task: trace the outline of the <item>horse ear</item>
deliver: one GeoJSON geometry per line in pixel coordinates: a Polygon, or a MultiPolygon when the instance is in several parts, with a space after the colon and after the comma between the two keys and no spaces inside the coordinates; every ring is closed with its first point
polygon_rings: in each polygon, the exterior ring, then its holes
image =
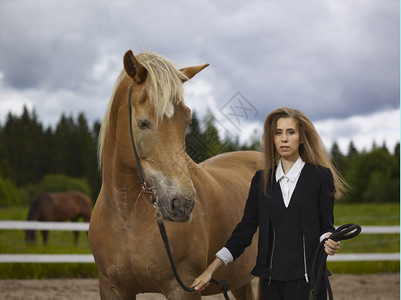
{"type": "Polygon", "coordinates": [[[124,68],[126,72],[135,82],[139,84],[144,82],[146,80],[147,74],[147,70],[142,65],[136,58],[133,53],[132,50],[128,50],[125,54],[123,60],[124,64],[124,68]]]}
{"type": "MultiPolygon", "coordinates": [[[[209,66],[209,63],[206,64],[198,66],[194,66],[180,69],[181,72],[189,79],[193,78],[195,75],[208,66],[209,66]]],[[[187,80],[183,80],[184,83],[187,80]]]]}

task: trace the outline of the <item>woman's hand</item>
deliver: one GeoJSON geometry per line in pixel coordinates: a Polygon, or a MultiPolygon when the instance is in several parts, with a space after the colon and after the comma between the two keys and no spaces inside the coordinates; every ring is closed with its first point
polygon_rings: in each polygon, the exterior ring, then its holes
{"type": "Polygon", "coordinates": [[[218,268],[224,264],[223,261],[218,258],[216,258],[200,276],[196,278],[191,286],[192,287],[193,287],[198,291],[203,290],[208,286],[213,274],[218,268]]]}
{"type": "Polygon", "coordinates": [[[333,240],[329,239],[329,238],[331,235],[331,233],[329,233],[325,236],[327,239],[324,245],[325,249],[325,251],[327,254],[332,256],[336,254],[338,251],[340,247],[340,241],[337,242],[333,240]]]}
{"type": "Polygon", "coordinates": [[[196,278],[191,286],[195,288],[195,290],[200,291],[198,290],[203,290],[208,286],[210,281],[212,277],[212,273],[206,269],[200,276],[196,278]]]}

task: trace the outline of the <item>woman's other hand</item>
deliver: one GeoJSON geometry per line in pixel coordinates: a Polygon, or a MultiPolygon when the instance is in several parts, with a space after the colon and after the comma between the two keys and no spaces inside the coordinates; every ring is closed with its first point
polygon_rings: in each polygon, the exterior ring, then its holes
{"type": "Polygon", "coordinates": [[[328,233],[326,236],[327,239],[324,245],[325,251],[327,254],[332,256],[336,254],[338,251],[340,247],[340,243],[339,241],[337,242],[329,238],[331,234],[332,233],[328,233]]]}

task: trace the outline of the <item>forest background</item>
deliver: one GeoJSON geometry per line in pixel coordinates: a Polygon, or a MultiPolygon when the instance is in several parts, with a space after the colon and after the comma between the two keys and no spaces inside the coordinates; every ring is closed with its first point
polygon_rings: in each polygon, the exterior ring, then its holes
{"type": "MultiPolygon", "coordinates": [[[[97,122],[90,126],[83,112],[75,118],[62,114],[59,121],[54,127],[44,127],[39,120],[34,109],[30,111],[24,106],[23,113],[19,116],[8,113],[5,123],[0,125],[0,207],[19,206],[26,206],[31,204],[42,191],[48,191],[55,192],[73,190],[79,190],[90,196],[94,205],[101,186],[101,174],[98,168],[97,159],[97,139],[101,123],[97,122]]],[[[398,142],[394,149],[387,149],[386,144],[377,145],[373,142],[371,150],[358,151],[351,140],[347,153],[341,153],[337,143],[333,143],[329,151],[333,161],[350,186],[350,191],[340,200],[344,203],[383,203],[400,202],[400,143],[398,142]]],[[[220,135],[214,123],[214,115],[210,112],[204,120],[199,120],[194,112],[191,125],[187,128],[186,145],[186,151],[196,163],[221,153],[239,150],[261,150],[261,141],[256,132],[247,144],[240,144],[239,139],[234,140],[220,135]]]]}

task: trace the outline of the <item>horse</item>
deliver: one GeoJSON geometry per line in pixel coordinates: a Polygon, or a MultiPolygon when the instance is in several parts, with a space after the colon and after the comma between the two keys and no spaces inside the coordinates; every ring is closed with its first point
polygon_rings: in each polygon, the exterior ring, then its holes
{"type": "MultiPolygon", "coordinates": [[[[80,217],[86,222],[89,222],[91,215],[91,199],[81,192],[72,191],[70,192],[56,193],[42,192],[32,204],[29,211],[27,219],[29,221],[35,220],[36,221],[63,221],[70,220],[73,222],[77,222],[80,217]]],[[[32,230],[26,230],[26,235],[25,239],[27,243],[36,243],[36,231],[32,230]]],[[[48,234],[48,230],[42,230],[43,245],[47,245],[48,234]]],[[[77,245],[79,231],[74,231],[74,245],[77,245]]]]}
{"type": "MultiPolygon", "coordinates": [[[[178,285],[171,269],[155,219],[157,211],[166,222],[166,228],[177,270],[183,282],[189,284],[202,273],[228,238],[241,218],[252,177],[261,166],[261,153],[252,151],[242,151],[220,154],[197,165],[185,151],[185,139],[186,129],[191,120],[191,109],[184,104],[183,84],[210,64],[177,69],[173,63],[159,54],[152,52],[144,52],[135,56],[131,49],[123,56],[123,67],[114,86],[99,134],[98,149],[99,168],[102,174],[102,185],[91,218],[88,237],[99,275],[99,291],[101,299],[136,299],[136,295],[142,293],[161,293],[169,300],[200,300],[201,296],[221,293],[217,286],[210,285],[202,292],[186,292],[178,285]],[[158,199],[153,204],[147,194],[149,186],[158,199]],[[137,162],[133,149],[137,149],[137,162]]],[[[239,259],[216,272],[214,277],[226,280],[233,295],[238,299],[255,299],[251,286],[253,277],[250,273],[256,259],[257,243],[253,242],[239,259]]]]}

